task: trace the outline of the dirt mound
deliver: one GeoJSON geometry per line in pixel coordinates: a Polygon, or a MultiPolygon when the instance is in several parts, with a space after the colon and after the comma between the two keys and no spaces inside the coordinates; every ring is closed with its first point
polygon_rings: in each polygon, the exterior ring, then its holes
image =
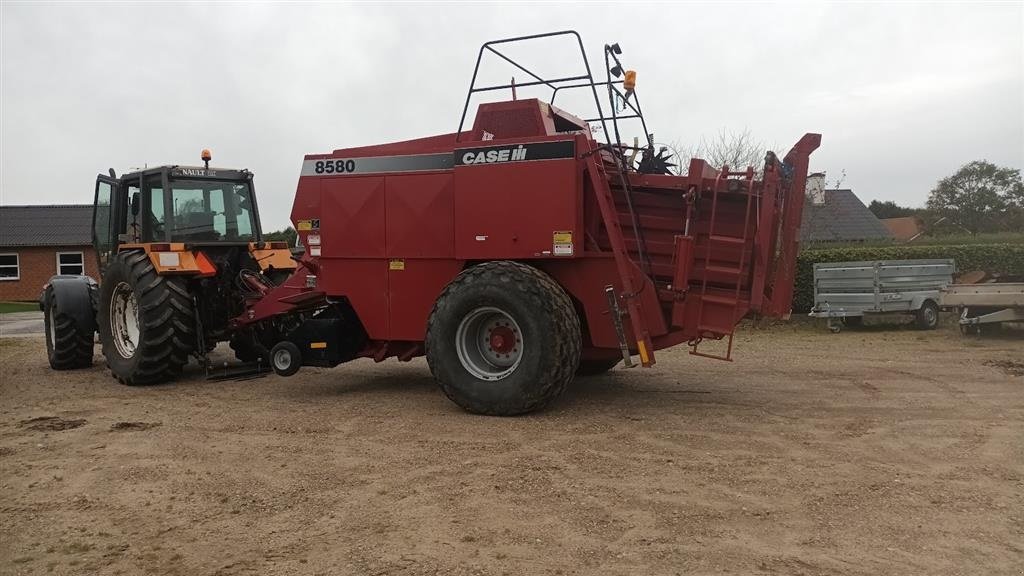
{"type": "Polygon", "coordinates": [[[32,430],[49,432],[50,431],[62,431],[77,428],[82,426],[88,422],[84,419],[75,419],[67,420],[54,416],[43,416],[20,421],[20,425],[25,428],[32,430]]]}
{"type": "Polygon", "coordinates": [[[1024,376],[1024,363],[1010,360],[993,360],[985,362],[985,365],[997,368],[1012,376],[1024,376]]]}

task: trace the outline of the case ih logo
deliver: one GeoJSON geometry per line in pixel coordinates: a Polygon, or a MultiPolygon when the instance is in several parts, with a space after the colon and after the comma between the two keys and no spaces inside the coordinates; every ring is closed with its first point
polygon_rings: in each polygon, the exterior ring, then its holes
{"type": "Polygon", "coordinates": [[[531,143],[508,146],[497,146],[455,150],[455,165],[469,165],[542,160],[574,158],[574,141],[561,141],[559,142],[547,142],[531,143]]]}
{"type": "Polygon", "coordinates": [[[461,159],[461,164],[476,164],[525,160],[527,151],[526,146],[520,145],[518,147],[510,149],[492,150],[476,152],[466,152],[461,159]]]}

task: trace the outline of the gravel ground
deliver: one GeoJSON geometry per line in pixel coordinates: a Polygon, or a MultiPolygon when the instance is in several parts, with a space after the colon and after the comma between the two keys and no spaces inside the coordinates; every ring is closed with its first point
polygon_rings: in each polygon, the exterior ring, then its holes
{"type": "Polygon", "coordinates": [[[691,357],[683,349],[659,353],[655,369],[623,370],[577,381],[560,401],[542,413],[507,420],[464,414],[439,393],[421,359],[410,363],[360,361],[331,370],[307,369],[289,380],[271,376],[246,381],[206,382],[196,370],[175,384],[133,389],[114,383],[98,355],[92,370],[51,372],[39,336],[0,340],[0,574],[726,574],[1024,574],[1024,342],[1019,333],[984,339],[961,337],[952,327],[926,333],[902,329],[865,329],[834,334],[800,324],[741,333],[732,364],[691,357]]]}

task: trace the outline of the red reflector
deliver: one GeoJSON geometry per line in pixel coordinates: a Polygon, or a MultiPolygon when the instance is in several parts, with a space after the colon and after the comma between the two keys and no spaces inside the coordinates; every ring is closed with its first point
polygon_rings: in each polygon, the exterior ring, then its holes
{"type": "Polygon", "coordinates": [[[270,249],[289,249],[287,242],[279,241],[270,242],[270,249]]]}
{"type": "Polygon", "coordinates": [[[163,251],[170,251],[170,244],[164,243],[159,243],[150,245],[150,250],[158,252],[163,251]]]}

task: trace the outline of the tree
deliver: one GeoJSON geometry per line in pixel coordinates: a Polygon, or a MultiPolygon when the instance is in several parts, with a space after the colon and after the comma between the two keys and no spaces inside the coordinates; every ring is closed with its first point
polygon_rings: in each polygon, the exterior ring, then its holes
{"type": "Polygon", "coordinates": [[[1019,169],[1000,167],[983,160],[967,163],[954,174],[941,180],[931,192],[927,204],[928,209],[954,222],[973,234],[1004,229],[1020,229],[1024,212],[1024,186],[1019,169]]]}
{"type": "Polygon", "coordinates": [[[268,241],[283,241],[287,242],[289,247],[295,247],[297,234],[295,229],[291,227],[287,227],[285,230],[271,232],[263,235],[263,240],[268,241]]]}
{"type": "Polygon", "coordinates": [[[762,171],[768,146],[764,142],[753,137],[748,127],[738,131],[723,128],[716,136],[710,139],[702,136],[699,143],[691,147],[677,146],[672,147],[680,155],[681,173],[687,172],[690,158],[700,158],[706,161],[714,168],[718,169],[726,165],[733,171],[741,171],[752,165],[759,176],[762,171]]]}
{"type": "Polygon", "coordinates": [[[911,216],[917,215],[920,210],[918,209],[900,206],[893,201],[884,201],[872,200],[868,207],[869,209],[877,218],[882,219],[911,216]]]}

